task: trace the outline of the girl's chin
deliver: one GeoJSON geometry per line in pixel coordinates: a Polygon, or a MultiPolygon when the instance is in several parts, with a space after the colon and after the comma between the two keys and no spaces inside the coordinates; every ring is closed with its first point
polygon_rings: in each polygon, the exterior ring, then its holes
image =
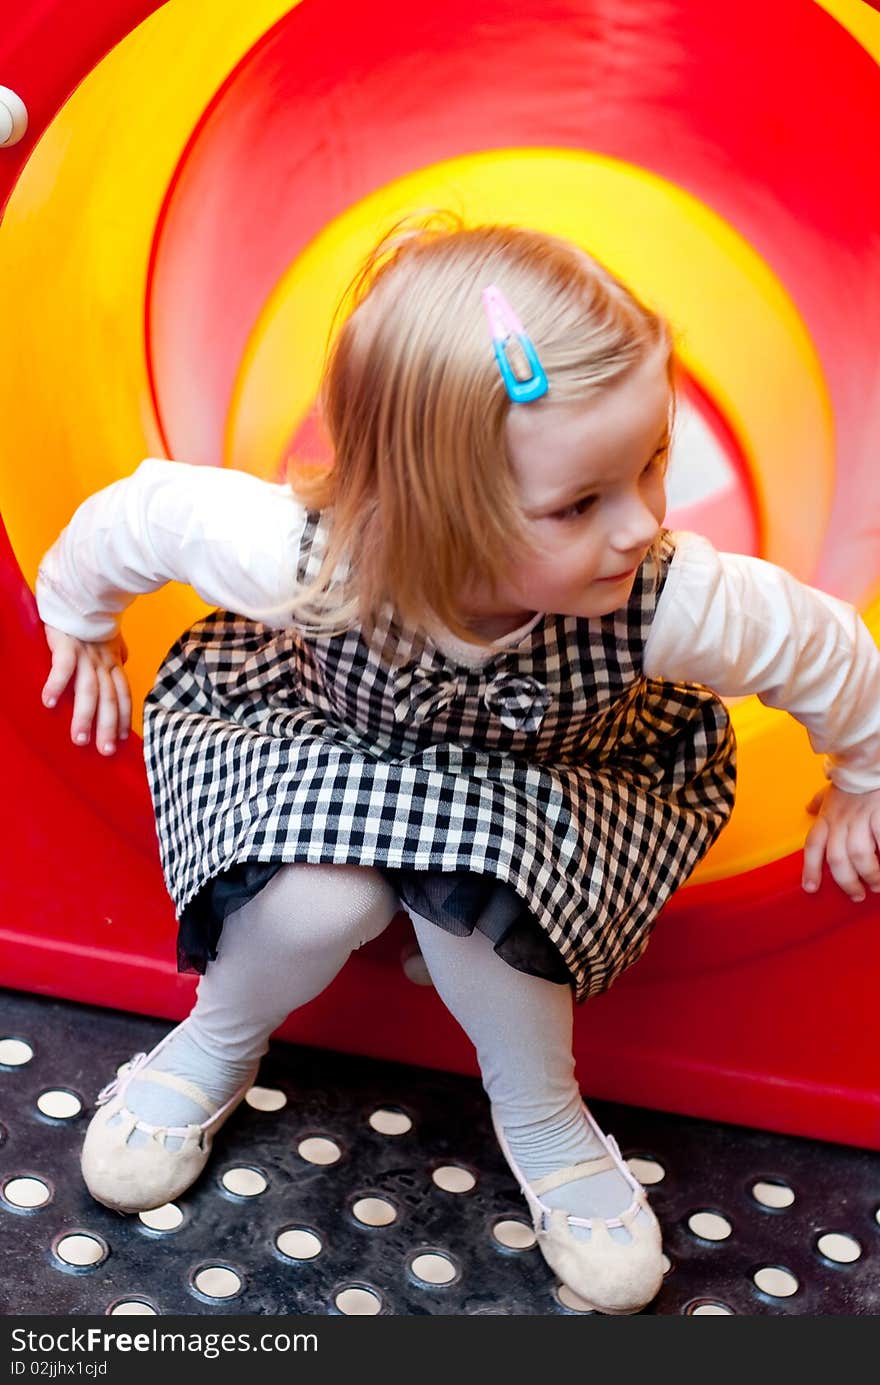
{"type": "Polygon", "coordinates": [[[611,583],[607,594],[604,599],[600,596],[593,597],[590,602],[579,603],[578,608],[561,614],[569,614],[584,619],[598,618],[609,614],[626,605],[630,595],[630,589],[628,584],[615,584],[611,583]]]}

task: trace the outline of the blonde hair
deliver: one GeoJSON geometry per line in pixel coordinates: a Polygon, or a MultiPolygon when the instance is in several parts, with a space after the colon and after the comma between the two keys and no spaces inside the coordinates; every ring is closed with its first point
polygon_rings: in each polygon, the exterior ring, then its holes
{"type": "Polygon", "coordinates": [[[657,351],[666,352],[672,393],[672,340],[668,325],[600,264],[572,244],[544,233],[505,225],[466,226],[457,215],[442,212],[413,224],[399,223],[372,251],[344,301],[349,311],[329,347],[318,401],[334,454],[330,470],[310,480],[289,469],[290,487],[310,509],[329,512],[328,543],[316,578],[298,591],[295,610],[301,623],[321,634],[340,633],[358,625],[370,631],[389,602],[396,617],[418,628],[437,619],[461,638],[478,639],[465,625],[456,598],[470,579],[487,581],[493,592],[515,560],[532,550],[510,465],[505,427],[509,409],[542,405],[511,405],[493,353],[482,302],[482,288],[494,282],[508,298],[531,336],[549,380],[548,404],[573,402],[623,379],[657,351]],[[332,580],[341,561],[345,580],[332,580]]]}

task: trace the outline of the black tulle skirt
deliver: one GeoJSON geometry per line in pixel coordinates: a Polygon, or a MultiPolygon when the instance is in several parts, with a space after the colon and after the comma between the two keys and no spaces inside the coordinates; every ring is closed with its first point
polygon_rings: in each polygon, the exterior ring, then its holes
{"type": "MultiPolygon", "coordinates": [[[[457,936],[470,936],[476,928],[492,941],[496,954],[514,969],[560,984],[570,984],[571,977],[559,953],[516,892],[493,877],[465,871],[443,872],[377,867],[390,882],[401,901],[421,917],[457,936]]],[[[215,957],[225,919],[259,893],[282,866],[283,862],[241,862],[211,879],[182,911],[178,936],[178,966],[181,971],[205,973],[208,962],[215,957]]]]}

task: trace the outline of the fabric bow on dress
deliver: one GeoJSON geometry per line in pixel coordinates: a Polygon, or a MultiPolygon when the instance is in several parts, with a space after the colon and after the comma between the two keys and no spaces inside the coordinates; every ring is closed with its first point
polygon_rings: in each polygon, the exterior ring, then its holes
{"type": "Polygon", "coordinates": [[[552,698],[546,686],[532,676],[503,671],[492,680],[484,692],[484,703],[499,719],[506,729],[531,732],[539,728],[552,698]]]}
{"type": "Polygon", "coordinates": [[[430,669],[414,663],[398,671],[395,677],[393,689],[393,705],[395,720],[421,722],[435,715],[451,704],[460,691],[461,679],[442,668],[430,669]]]}
{"type": "MultiPolygon", "coordinates": [[[[414,663],[399,670],[395,677],[393,691],[394,716],[397,721],[421,722],[433,717],[449,706],[464,690],[467,677],[451,674],[447,668],[427,668],[414,663]]],[[[528,675],[507,671],[496,674],[485,689],[482,699],[485,706],[509,730],[530,732],[538,729],[551,700],[549,690],[536,679],[528,675]]]]}

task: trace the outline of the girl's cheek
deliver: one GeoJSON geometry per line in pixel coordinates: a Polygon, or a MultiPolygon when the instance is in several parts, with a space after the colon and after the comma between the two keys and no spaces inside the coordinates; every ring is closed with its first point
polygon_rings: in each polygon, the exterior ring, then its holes
{"type": "Polygon", "coordinates": [[[533,530],[532,539],[534,547],[534,556],[530,561],[530,566],[543,566],[552,563],[567,546],[567,541],[563,525],[551,526],[547,521],[540,521],[538,526],[533,530]]]}

